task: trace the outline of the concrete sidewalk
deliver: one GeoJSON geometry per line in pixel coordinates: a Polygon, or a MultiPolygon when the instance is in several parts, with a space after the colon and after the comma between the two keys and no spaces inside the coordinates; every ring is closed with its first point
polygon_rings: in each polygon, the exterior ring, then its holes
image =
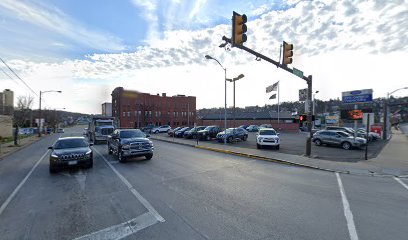
{"type": "Polygon", "coordinates": [[[222,145],[218,145],[204,141],[199,141],[198,146],[196,141],[157,135],[153,135],[149,138],[156,140],[179,144],[203,149],[259,159],[269,161],[299,166],[327,171],[347,173],[360,175],[383,176],[408,177],[408,137],[399,131],[394,131],[392,137],[377,157],[369,160],[362,160],[358,162],[338,162],[331,160],[320,159],[282,153],[274,150],[236,147],[232,144],[222,145]]]}

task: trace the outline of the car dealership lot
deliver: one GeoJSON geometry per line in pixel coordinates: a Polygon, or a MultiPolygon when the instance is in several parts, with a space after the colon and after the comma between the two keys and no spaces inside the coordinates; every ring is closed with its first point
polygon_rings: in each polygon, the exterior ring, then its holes
{"type": "MultiPolygon", "coordinates": [[[[364,159],[365,152],[365,148],[359,149],[345,150],[339,147],[333,146],[316,146],[312,142],[312,156],[316,158],[338,161],[356,162],[364,159]]],[[[290,133],[288,132],[280,132],[280,149],[278,150],[266,147],[260,150],[265,151],[278,151],[282,153],[297,155],[301,155],[305,154],[307,133],[301,132],[290,133]]],[[[256,149],[256,132],[249,132],[247,141],[238,141],[234,143],[227,143],[235,147],[256,149]]],[[[375,158],[387,142],[380,140],[369,142],[368,149],[368,158],[375,158]]],[[[216,145],[221,145],[224,143],[220,143],[213,139],[213,140],[205,142],[216,145]]],[[[178,141],[196,142],[196,139],[181,139],[178,141]]],[[[170,139],[167,134],[159,134],[158,136],[168,137],[170,139]]]]}

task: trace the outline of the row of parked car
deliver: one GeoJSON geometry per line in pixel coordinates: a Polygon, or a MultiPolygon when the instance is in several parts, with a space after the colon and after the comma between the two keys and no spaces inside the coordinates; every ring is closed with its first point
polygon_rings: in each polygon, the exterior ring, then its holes
{"type": "Polygon", "coordinates": [[[191,139],[207,140],[216,139],[221,142],[227,141],[228,142],[232,142],[237,139],[244,141],[246,141],[248,137],[248,132],[243,128],[237,127],[239,128],[230,128],[223,130],[219,127],[214,125],[212,126],[208,126],[186,127],[179,127],[172,129],[167,132],[170,137],[184,138],[191,139]]]}
{"type": "Polygon", "coordinates": [[[324,144],[329,145],[336,145],[341,147],[347,150],[354,148],[360,148],[366,145],[367,141],[374,141],[380,139],[380,134],[373,132],[369,132],[367,134],[366,130],[361,128],[356,130],[346,127],[329,126],[324,130],[320,130],[313,134],[313,138],[312,141],[316,144],[314,145],[320,146],[324,144]]]}
{"type": "Polygon", "coordinates": [[[180,138],[183,137],[188,139],[192,138],[202,140],[210,140],[215,139],[219,142],[226,142],[230,143],[237,140],[244,141],[248,140],[248,131],[258,131],[256,138],[257,142],[257,148],[259,149],[265,146],[271,146],[275,148],[275,149],[279,149],[280,143],[279,133],[278,133],[269,125],[263,125],[259,126],[255,125],[246,126],[244,125],[237,128],[229,128],[223,131],[220,127],[216,126],[200,126],[191,128],[189,127],[179,127],[172,129],[167,132],[170,137],[176,137],[180,138]]]}

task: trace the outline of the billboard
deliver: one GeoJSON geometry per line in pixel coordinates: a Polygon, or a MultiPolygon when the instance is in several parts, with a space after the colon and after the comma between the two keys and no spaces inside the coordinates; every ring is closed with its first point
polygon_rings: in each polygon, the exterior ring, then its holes
{"type": "Polygon", "coordinates": [[[337,125],[339,121],[339,117],[335,115],[336,116],[325,116],[325,120],[326,124],[332,124],[337,125]]]}
{"type": "Polygon", "coordinates": [[[299,92],[299,101],[306,101],[307,97],[307,89],[300,89],[299,92]]]}
{"type": "Polygon", "coordinates": [[[341,119],[354,120],[359,120],[363,119],[363,117],[364,113],[368,113],[372,112],[372,109],[354,109],[352,110],[341,110],[341,119]]]}
{"type": "Polygon", "coordinates": [[[355,104],[360,103],[371,102],[373,98],[373,93],[372,89],[365,89],[361,90],[356,90],[344,92],[342,92],[342,102],[345,104],[355,104]]]}

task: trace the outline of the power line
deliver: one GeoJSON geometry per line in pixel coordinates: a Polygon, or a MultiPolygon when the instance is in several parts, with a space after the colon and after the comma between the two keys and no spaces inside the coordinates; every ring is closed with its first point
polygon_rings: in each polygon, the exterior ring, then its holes
{"type": "Polygon", "coordinates": [[[9,79],[10,79],[18,85],[18,82],[14,79],[7,73],[1,68],[0,69],[9,79]]]}
{"type": "Polygon", "coordinates": [[[38,95],[29,85],[14,72],[2,58],[0,56],[0,59],[7,68],[21,81],[22,81],[25,86],[29,89],[30,89],[32,93],[34,93],[38,98],[38,95]]]}

